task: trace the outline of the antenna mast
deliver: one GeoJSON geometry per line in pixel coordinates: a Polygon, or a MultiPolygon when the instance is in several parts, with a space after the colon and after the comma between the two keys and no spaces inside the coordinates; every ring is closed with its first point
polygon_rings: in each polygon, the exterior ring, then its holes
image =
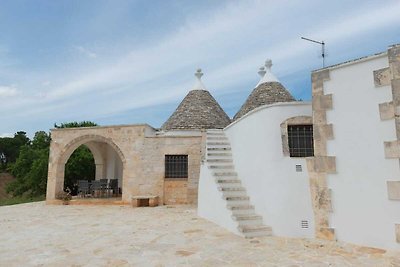
{"type": "Polygon", "coordinates": [[[322,48],[322,54],[321,52],[322,58],[323,67],[325,67],[325,42],[323,41],[318,41],[303,37],[301,37],[301,39],[312,42],[319,44],[321,44],[322,48]]]}

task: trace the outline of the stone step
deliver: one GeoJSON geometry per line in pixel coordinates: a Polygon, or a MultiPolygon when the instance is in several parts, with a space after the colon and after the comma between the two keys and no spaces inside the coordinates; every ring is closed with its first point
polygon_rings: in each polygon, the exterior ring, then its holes
{"type": "MultiPolygon", "coordinates": [[[[219,182],[217,181],[218,188],[233,188],[242,187],[240,180],[236,180],[239,182],[219,182]]],[[[233,178],[232,181],[234,181],[233,178]]]]}
{"type": "Polygon", "coordinates": [[[211,159],[212,158],[216,157],[221,158],[219,157],[224,158],[232,158],[232,153],[228,152],[210,152],[212,153],[207,153],[207,157],[211,159]]]}
{"type": "Polygon", "coordinates": [[[209,133],[211,134],[207,134],[207,139],[210,138],[217,137],[217,138],[221,137],[223,138],[227,138],[225,134],[223,133],[209,133]]]}
{"type": "Polygon", "coordinates": [[[230,143],[229,142],[219,141],[221,142],[215,141],[211,142],[207,142],[207,146],[230,146],[230,143]]]}
{"type": "Polygon", "coordinates": [[[229,147],[207,147],[207,150],[210,151],[216,151],[220,152],[227,151],[231,151],[231,148],[229,147]]]}
{"type": "Polygon", "coordinates": [[[222,191],[224,197],[247,197],[246,191],[222,191]]]}
{"type": "Polygon", "coordinates": [[[219,186],[218,189],[219,191],[226,192],[245,192],[246,190],[245,188],[240,185],[236,187],[225,187],[219,186]]]}
{"type": "Polygon", "coordinates": [[[233,205],[229,204],[228,206],[227,204],[227,209],[231,211],[232,215],[243,215],[254,214],[255,212],[254,207],[253,205],[245,204],[239,204],[233,205]]]}
{"type": "Polygon", "coordinates": [[[243,235],[247,238],[257,237],[264,236],[270,236],[272,235],[272,231],[271,227],[266,226],[262,225],[245,225],[243,226],[239,226],[238,228],[239,232],[243,233],[243,235]]]}
{"type": "Polygon", "coordinates": [[[230,201],[231,202],[238,201],[249,201],[249,197],[247,196],[223,196],[223,200],[224,198],[227,202],[228,200],[228,205],[230,201]]]}
{"type": "Polygon", "coordinates": [[[245,204],[246,205],[242,204],[228,204],[227,207],[228,209],[233,211],[234,210],[239,210],[254,209],[254,206],[253,205],[245,204]]]}
{"type": "Polygon", "coordinates": [[[207,136],[207,141],[213,142],[214,141],[220,141],[227,142],[229,141],[227,137],[223,135],[215,135],[211,136],[207,136]]]}
{"type": "Polygon", "coordinates": [[[231,163],[232,165],[233,160],[228,158],[212,158],[210,159],[211,158],[207,159],[207,162],[212,163],[218,163],[216,164],[220,163],[222,164],[227,163],[231,163]]]}
{"type": "Polygon", "coordinates": [[[218,178],[222,177],[228,179],[230,179],[234,178],[233,179],[237,178],[237,172],[233,171],[215,171],[213,174],[214,176],[218,178]]]}
{"type": "Polygon", "coordinates": [[[262,217],[253,213],[254,214],[248,214],[232,215],[232,219],[238,223],[239,227],[242,226],[258,226],[262,225],[262,217]]]}
{"type": "Polygon", "coordinates": [[[241,185],[241,181],[238,179],[229,179],[221,178],[217,178],[215,179],[217,183],[221,186],[223,186],[229,184],[234,184],[239,186],[241,185]]]}
{"type": "Polygon", "coordinates": [[[207,166],[211,169],[219,169],[230,170],[234,170],[234,166],[232,165],[216,165],[212,164],[214,165],[209,165],[207,166]]]}

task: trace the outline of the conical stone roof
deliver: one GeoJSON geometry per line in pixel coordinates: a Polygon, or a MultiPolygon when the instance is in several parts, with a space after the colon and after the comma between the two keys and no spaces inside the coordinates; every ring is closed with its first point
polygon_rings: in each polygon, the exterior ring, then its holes
{"type": "Polygon", "coordinates": [[[240,118],[249,112],[261,106],[275,103],[280,102],[289,102],[296,101],[294,97],[290,93],[279,81],[270,71],[272,64],[271,60],[267,60],[265,66],[267,68],[261,67],[259,73],[262,78],[240,109],[236,114],[232,120],[236,120],[240,118]]]}
{"type": "Polygon", "coordinates": [[[196,73],[197,81],[193,89],[186,96],[175,111],[170,117],[162,126],[162,130],[168,131],[168,130],[213,129],[222,129],[232,122],[228,116],[209,92],[205,88],[200,79],[202,75],[200,68],[196,73]]]}

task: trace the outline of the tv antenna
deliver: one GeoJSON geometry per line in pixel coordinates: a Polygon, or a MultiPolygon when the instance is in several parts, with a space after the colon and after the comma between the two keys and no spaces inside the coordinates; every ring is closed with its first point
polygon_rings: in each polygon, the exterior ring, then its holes
{"type": "Polygon", "coordinates": [[[321,52],[322,58],[322,64],[324,68],[325,66],[325,42],[323,41],[318,41],[303,37],[301,37],[301,39],[312,42],[319,44],[322,46],[322,54],[321,52]]]}

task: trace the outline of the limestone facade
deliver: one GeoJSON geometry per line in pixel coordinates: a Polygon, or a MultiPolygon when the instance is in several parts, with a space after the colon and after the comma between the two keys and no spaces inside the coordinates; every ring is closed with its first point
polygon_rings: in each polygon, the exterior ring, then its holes
{"type": "Polygon", "coordinates": [[[92,152],[95,159],[96,169],[96,179],[106,178],[107,157],[104,152],[106,149],[111,150],[116,154],[122,166],[121,177],[122,199],[123,203],[130,204],[132,197],[145,195],[158,196],[160,204],[197,204],[197,191],[202,153],[204,152],[202,131],[181,132],[165,134],[157,131],[148,125],[127,125],[123,126],[95,127],[60,129],[55,129],[51,131],[52,140],[50,150],[46,203],[54,203],[56,193],[64,189],[64,170],[66,162],[75,149],[82,145],[86,145],[92,152]],[[188,155],[188,178],[173,179],[165,178],[165,155],[188,155]]]}
{"type": "Polygon", "coordinates": [[[331,189],[328,188],[327,179],[327,174],[336,173],[336,160],[334,156],[327,156],[327,141],[333,139],[333,126],[327,122],[326,111],[333,108],[332,94],[324,95],[324,81],[329,80],[329,70],[325,69],[320,71],[312,73],[312,98],[314,138],[314,157],[307,158],[307,166],[310,178],[310,189],[315,221],[315,229],[316,237],[324,239],[335,240],[335,233],[334,229],[330,227],[329,218],[329,213],[332,212],[331,197],[331,189]]]}

